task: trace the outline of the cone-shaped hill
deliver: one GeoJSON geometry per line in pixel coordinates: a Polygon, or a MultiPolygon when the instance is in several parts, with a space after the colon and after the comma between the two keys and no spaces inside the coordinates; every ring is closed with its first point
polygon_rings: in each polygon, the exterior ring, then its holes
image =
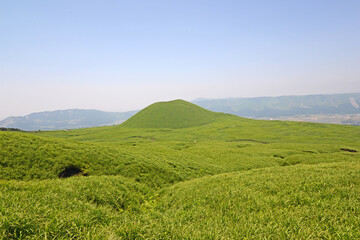
{"type": "Polygon", "coordinates": [[[132,117],[122,124],[122,126],[134,128],[173,128],[171,129],[183,128],[199,126],[214,122],[216,120],[226,114],[213,112],[205,109],[196,105],[183,100],[175,100],[173,101],[165,102],[161,102],[155,103],[145,108],[132,117]]]}

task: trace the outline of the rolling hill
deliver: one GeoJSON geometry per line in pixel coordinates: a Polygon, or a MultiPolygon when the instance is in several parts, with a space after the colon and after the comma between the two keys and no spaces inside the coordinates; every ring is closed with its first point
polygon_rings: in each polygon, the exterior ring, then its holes
{"type": "Polygon", "coordinates": [[[81,129],[32,132],[0,132],[0,239],[37,239],[41,238],[62,239],[223,239],[263,239],[340,238],[359,239],[360,183],[360,127],[355,126],[279,121],[252,120],[232,115],[212,112],[182,100],[152,104],[120,125],[81,129]]]}
{"type": "Polygon", "coordinates": [[[134,116],[128,120],[121,125],[125,127],[140,128],[171,128],[171,129],[192,127],[204,125],[213,122],[225,114],[219,113],[215,113],[183,100],[176,100],[168,102],[159,102],[151,105],[147,107],[139,112],[134,116]]]}

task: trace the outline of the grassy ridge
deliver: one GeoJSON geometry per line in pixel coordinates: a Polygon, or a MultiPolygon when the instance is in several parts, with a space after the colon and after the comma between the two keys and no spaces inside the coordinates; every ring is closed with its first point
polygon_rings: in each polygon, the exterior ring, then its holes
{"type": "Polygon", "coordinates": [[[131,178],[139,182],[143,182],[153,187],[161,187],[178,182],[202,176],[257,168],[283,166],[305,163],[312,164],[324,162],[347,161],[354,161],[359,158],[359,152],[348,152],[341,150],[342,148],[355,150],[354,146],[331,144],[279,143],[266,143],[252,140],[230,141],[223,141],[199,140],[199,142],[181,141],[154,141],[138,137],[128,139],[129,142],[118,145],[113,144],[80,142],[34,136],[24,133],[2,132],[0,136],[0,179],[17,179],[21,180],[57,178],[60,172],[70,166],[78,167],[85,173],[92,176],[109,175],[119,175],[131,178]]]}
{"type": "Polygon", "coordinates": [[[170,159],[164,163],[162,155],[157,155],[146,150],[134,151],[134,146],[117,148],[100,144],[82,143],[78,142],[32,136],[27,134],[19,133],[0,133],[0,179],[16,179],[21,180],[58,178],[58,175],[66,168],[72,166],[80,168],[85,173],[89,175],[120,175],[128,177],[140,182],[145,182],[154,187],[168,184],[182,180],[182,177],[188,178],[197,175],[196,168],[192,169],[188,167],[186,162],[177,162],[178,170],[168,163],[176,162],[177,158],[170,159]]]}
{"type": "Polygon", "coordinates": [[[358,197],[360,193],[360,165],[359,161],[352,163],[344,163],[325,164],[314,166],[291,166],[291,167],[254,170],[247,172],[214,176],[181,183],[164,190],[161,201],[158,208],[161,213],[158,226],[151,234],[179,239],[198,239],[202,238],[219,239],[240,239],[244,238],[255,239],[329,239],[333,237],[343,239],[358,239],[360,235],[360,201],[358,197]]]}
{"type": "Polygon", "coordinates": [[[206,177],[176,184],[155,192],[143,185],[119,176],[103,177],[73,178],[62,180],[40,180],[28,182],[16,181],[0,181],[0,238],[47,239],[110,239],[243,239],[282,239],[325,238],[356,239],[360,237],[359,227],[360,199],[360,163],[355,161],[350,163],[346,162],[314,165],[302,165],[261,169],[206,177]]]}

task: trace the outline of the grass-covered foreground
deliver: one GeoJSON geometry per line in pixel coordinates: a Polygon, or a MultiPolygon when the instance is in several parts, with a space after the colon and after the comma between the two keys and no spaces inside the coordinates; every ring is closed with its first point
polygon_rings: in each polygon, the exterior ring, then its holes
{"type": "Polygon", "coordinates": [[[155,104],[140,112],[123,125],[108,127],[62,131],[24,133],[18,132],[0,132],[0,239],[320,239],[360,239],[360,127],[322,124],[250,120],[219,113],[213,113],[182,101],[168,103],[155,104]],[[69,178],[62,178],[68,169],[77,169],[76,175],[69,178]],[[166,119],[166,112],[171,115],[166,119]]]}
{"type": "Polygon", "coordinates": [[[144,239],[239,239],[243,238],[256,239],[284,239],[288,238],[297,239],[328,239],[332,238],[345,239],[358,239],[360,235],[360,164],[356,162],[294,166],[260,169],[201,178],[176,184],[156,192],[141,184],[132,182],[120,176],[105,177],[71,178],[63,180],[46,180],[26,182],[22,181],[0,181],[0,190],[1,237],[6,238],[17,238],[32,239],[36,238],[59,239],[79,238],[84,239],[115,239],[119,238],[144,239]]]}

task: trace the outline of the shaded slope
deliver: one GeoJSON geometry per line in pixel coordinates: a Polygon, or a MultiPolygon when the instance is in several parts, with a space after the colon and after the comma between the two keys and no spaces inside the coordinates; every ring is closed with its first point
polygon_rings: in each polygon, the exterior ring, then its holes
{"type": "Polygon", "coordinates": [[[134,128],[169,128],[173,129],[200,126],[213,122],[224,114],[209,111],[191,103],[187,102],[183,100],[175,100],[168,102],[161,102],[155,103],[149,106],[142,110],[122,124],[122,126],[134,128]]]}

